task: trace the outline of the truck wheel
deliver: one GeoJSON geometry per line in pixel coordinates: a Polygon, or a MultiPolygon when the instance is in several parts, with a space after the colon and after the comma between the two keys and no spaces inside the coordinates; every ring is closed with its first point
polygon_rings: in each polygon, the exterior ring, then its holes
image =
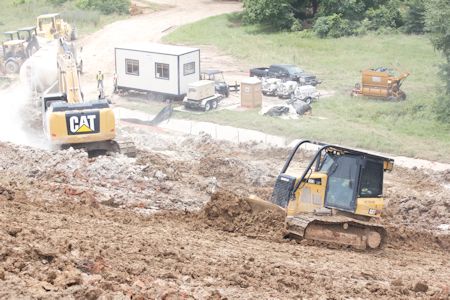
{"type": "Polygon", "coordinates": [[[216,100],[212,100],[211,103],[211,108],[213,109],[217,109],[218,106],[218,102],[216,100]]]}
{"type": "Polygon", "coordinates": [[[209,101],[207,102],[206,103],[204,109],[205,112],[211,110],[211,102],[209,101]]]}
{"type": "Polygon", "coordinates": [[[304,101],[305,103],[309,105],[310,103],[311,105],[312,99],[311,97],[307,97],[304,101]]]}
{"type": "Polygon", "coordinates": [[[19,73],[20,67],[18,63],[14,61],[8,61],[7,63],[6,61],[5,67],[6,71],[8,74],[12,74],[19,73]]]}

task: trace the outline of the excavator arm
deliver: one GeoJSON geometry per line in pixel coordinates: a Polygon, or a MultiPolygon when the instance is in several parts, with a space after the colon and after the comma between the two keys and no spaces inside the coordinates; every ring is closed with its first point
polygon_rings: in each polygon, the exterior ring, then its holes
{"type": "Polygon", "coordinates": [[[59,38],[59,45],[57,61],[58,69],[58,75],[59,91],[64,94],[68,103],[83,103],[83,95],[81,91],[80,75],[77,67],[76,60],[70,47],[64,40],[63,38],[59,38]]]}

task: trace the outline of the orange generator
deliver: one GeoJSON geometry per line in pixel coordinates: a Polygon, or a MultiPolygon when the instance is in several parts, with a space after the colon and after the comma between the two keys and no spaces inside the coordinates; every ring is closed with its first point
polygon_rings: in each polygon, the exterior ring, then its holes
{"type": "Polygon", "coordinates": [[[355,84],[355,88],[351,91],[351,96],[356,96],[360,95],[372,97],[382,98],[393,101],[406,100],[406,94],[401,90],[401,86],[404,80],[409,76],[409,72],[402,72],[392,69],[382,67],[375,69],[370,69],[362,71],[362,82],[355,84]]]}

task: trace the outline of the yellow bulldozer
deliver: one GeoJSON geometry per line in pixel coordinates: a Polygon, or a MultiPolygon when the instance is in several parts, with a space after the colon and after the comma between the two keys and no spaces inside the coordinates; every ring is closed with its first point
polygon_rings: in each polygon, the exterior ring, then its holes
{"type": "Polygon", "coordinates": [[[384,205],[383,190],[383,175],[385,171],[392,171],[394,162],[392,159],[341,146],[325,144],[306,140],[300,142],[294,147],[277,178],[270,203],[256,197],[251,197],[247,200],[252,207],[277,209],[285,211],[286,217],[286,224],[289,237],[297,239],[304,239],[348,246],[358,249],[378,249],[384,244],[386,232],[379,222],[384,205]],[[301,171],[291,165],[300,147],[309,144],[316,144],[319,148],[305,169],[301,171]]]}
{"type": "Polygon", "coordinates": [[[410,75],[409,72],[402,72],[396,69],[391,69],[383,67],[374,69],[369,69],[362,71],[362,78],[361,83],[357,83],[351,93],[351,96],[357,96],[361,95],[366,96],[386,99],[392,101],[406,100],[406,94],[401,90],[401,86],[404,80],[410,75]]]}
{"type": "Polygon", "coordinates": [[[62,37],[59,41],[59,45],[57,57],[58,78],[57,82],[44,93],[42,98],[43,102],[43,119],[44,131],[49,140],[54,144],[62,147],[62,149],[71,147],[86,150],[90,156],[105,154],[109,152],[119,152],[131,157],[136,156],[136,150],[133,142],[129,141],[120,141],[116,139],[115,115],[107,100],[103,99],[91,101],[85,101],[81,88],[79,71],[71,49],[73,49],[62,37]],[[57,86],[57,92],[51,93],[55,88],[57,86]]]}
{"type": "Polygon", "coordinates": [[[77,39],[77,31],[75,27],[65,22],[61,17],[59,13],[53,13],[41,15],[37,17],[37,32],[38,36],[51,40],[62,38],[68,41],[72,41],[77,39]]]}

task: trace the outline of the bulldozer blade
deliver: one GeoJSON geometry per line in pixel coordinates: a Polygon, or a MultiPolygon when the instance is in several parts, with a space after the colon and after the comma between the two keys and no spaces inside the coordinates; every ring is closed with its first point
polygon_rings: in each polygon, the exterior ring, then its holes
{"type": "Polygon", "coordinates": [[[285,209],[277,205],[270,202],[264,200],[260,198],[255,195],[250,195],[249,197],[244,199],[250,206],[252,210],[253,211],[258,213],[267,210],[273,210],[278,211],[283,214],[286,214],[285,209]]]}

